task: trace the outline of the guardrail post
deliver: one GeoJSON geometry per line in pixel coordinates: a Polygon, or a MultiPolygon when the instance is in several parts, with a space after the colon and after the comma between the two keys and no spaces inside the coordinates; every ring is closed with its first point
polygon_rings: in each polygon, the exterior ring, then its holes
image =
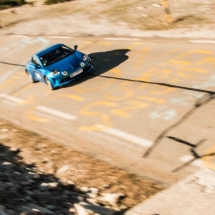
{"type": "Polygon", "coordinates": [[[170,11],[169,7],[168,0],[160,0],[162,1],[162,5],[164,8],[166,20],[170,23],[174,22],[173,21],[170,11]]]}

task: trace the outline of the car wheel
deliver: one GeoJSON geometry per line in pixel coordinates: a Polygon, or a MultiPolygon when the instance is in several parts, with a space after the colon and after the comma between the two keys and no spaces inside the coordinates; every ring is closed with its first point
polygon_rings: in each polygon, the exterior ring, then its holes
{"type": "Polygon", "coordinates": [[[48,87],[52,90],[54,90],[54,88],[52,84],[49,79],[45,76],[45,81],[48,87]]]}
{"type": "Polygon", "coordinates": [[[31,73],[27,71],[26,74],[27,72],[28,77],[30,82],[34,83],[35,81],[31,73]]]}

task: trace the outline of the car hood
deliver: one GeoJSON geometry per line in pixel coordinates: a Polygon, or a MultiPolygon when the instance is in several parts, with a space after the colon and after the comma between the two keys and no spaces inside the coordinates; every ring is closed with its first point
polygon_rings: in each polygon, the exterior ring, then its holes
{"type": "Polygon", "coordinates": [[[53,70],[57,69],[59,71],[64,71],[71,72],[79,68],[80,67],[80,63],[82,62],[83,53],[76,51],[74,53],[63,59],[55,63],[50,65],[51,66],[44,67],[48,70],[53,70]]]}

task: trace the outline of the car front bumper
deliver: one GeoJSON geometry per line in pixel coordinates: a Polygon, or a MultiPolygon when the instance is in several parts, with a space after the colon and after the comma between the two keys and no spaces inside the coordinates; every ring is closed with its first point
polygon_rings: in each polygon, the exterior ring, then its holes
{"type": "Polygon", "coordinates": [[[70,76],[73,72],[69,74],[66,76],[61,75],[60,77],[52,78],[50,78],[50,80],[52,84],[53,87],[56,88],[61,87],[68,84],[82,76],[89,72],[93,69],[93,65],[90,63],[89,63],[83,67],[83,72],[73,77],[70,77],[70,76]]]}

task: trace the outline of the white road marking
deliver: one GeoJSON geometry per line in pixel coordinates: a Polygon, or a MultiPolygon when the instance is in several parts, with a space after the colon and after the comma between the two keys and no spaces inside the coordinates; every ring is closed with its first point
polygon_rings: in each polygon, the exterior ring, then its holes
{"type": "Polygon", "coordinates": [[[210,43],[214,44],[215,42],[215,40],[192,40],[189,42],[196,43],[210,43]]]}
{"type": "Polygon", "coordinates": [[[130,41],[140,41],[140,39],[138,38],[104,38],[102,39],[109,40],[115,40],[119,41],[123,40],[130,41]]]}
{"type": "Polygon", "coordinates": [[[150,147],[153,143],[152,141],[142,138],[136,136],[119,130],[112,128],[106,128],[106,126],[100,124],[96,125],[100,128],[104,128],[105,129],[101,131],[103,132],[111,135],[113,135],[117,137],[133,143],[142,147],[150,147]]]}
{"type": "Polygon", "coordinates": [[[28,37],[29,36],[21,35],[11,35],[12,37],[16,37],[21,38],[19,37],[24,38],[28,37]]]}
{"type": "Polygon", "coordinates": [[[73,37],[65,36],[48,36],[48,38],[54,38],[59,39],[57,38],[62,39],[71,39],[73,37]]]}
{"type": "Polygon", "coordinates": [[[174,118],[177,114],[177,111],[173,109],[167,109],[167,107],[165,106],[159,106],[156,110],[150,113],[150,117],[153,119],[161,118],[166,120],[170,120],[174,118]]]}
{"type": "MultiPolygon", "coordinates": [[[[180,161],[182,161],[184,163],[188,162],[194,159],[194,156],[190,155],[185,155],[181,157],[180,156],[180,161]]],[[[204,166],[201,160],[200,159],[196,159],[198,160],[193,161],[191,165],[193,165],[199,167],[203,167],[204,166]]]]}
{"type": "Polygon", "coordinates": [[[76,116],[69,114],[53,109],[43,106],[39,106],[35,108],[38,110],[52,115],[54,115],[58,117],[69,120],[76,120],[77,118],[76,116]]]}
{"type": "Polygon", "coordinates": [[[21,103],[25,101],[19,98],[15,97],[5,94],[0,94],[0,98],[2,98],[13,102],[20,103],[21,103]]]}

